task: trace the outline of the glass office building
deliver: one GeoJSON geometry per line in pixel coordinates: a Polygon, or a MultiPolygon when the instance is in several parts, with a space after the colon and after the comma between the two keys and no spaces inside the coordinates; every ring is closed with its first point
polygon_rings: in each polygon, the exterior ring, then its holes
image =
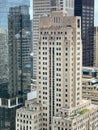
{"type": "Polygon", "coordinates": [[[81,26],[82,31],[82,35],[83,51],[83,66],[93,66],[94,60],[94,0],[75,0],[74,3],[74,7],[75,5],[74,10],[75,10],[74,13],[75,16],[81,16],[82,22],[81,20],[82,24],[81,23],[82,28],[81,26]]]}
{"type": "Polygon", "coordinates": [[[25,98],[26,98],[26,94],[30,91],[30,87],[31,69],[30,71],[31,63],[30,55],[31,51],[31,25],[29,9],[30,5],[30,1],[28,0],[0,0],[0,50],[1,48],[0,52],[4,49],[3,54],[0,62],[0,66],[4,69],[0,70],[2,73],[2,75],[0,81],[0,130],[15,130],[15,119],[16,109],[22,106],[25,98]],[[3,60],[5,57],[6,59],[7,60],[3,60]]]}

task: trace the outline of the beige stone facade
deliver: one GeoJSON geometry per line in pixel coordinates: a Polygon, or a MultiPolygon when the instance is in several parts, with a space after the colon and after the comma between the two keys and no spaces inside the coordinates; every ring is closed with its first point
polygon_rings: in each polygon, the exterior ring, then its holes
{"type": "Polygon", "coordinates": [[[33,54],[34,52],[33,61],[33,72],[34,76],[38,76],[36,75],[37,71],[37,67],[36,69],[37,65],[37,52],[36,54],[37,50],[37,46],[39,34],[39,20],[41,16],[46,15],[50,15],[50,14],[52,11],[57,9],[58,8],[58,4],[60,4],[60,6],[61,10],[66,11],[67,11],[69,15],[74,15],[74,0],[33,0],[33,54]]]}
{"type": "Polygon", "coordinates": [[[67,109],[71,109],[71,108],[79,106],[80,103],[82,99],[80,98],[82,97],[81,92],[81,78],[82,72],[81,68],[82,64],[82,56],[81,25],[81,21],[80,17],[66,16],[68,15],[64,13],[59,11],[55,11],[49,16],[45,16],[41,17],[40,22],[40,33],[38,47],[37,57],[38,61],[37,66],[37,76],[38,96],[38,102],[42,104],[43,108],[43,114],[44,112],[43,119],[44,117],[43,125],[43,129],[45,130],[49,130],[49,128],[51,128],[53,120],[53,116],[57,114],[59,111],[59,109],[64,107],[67,109]]]}
{"type": "Polygon", "coordinates": [[[59,11],[54,11],[56,12],[52,12],[50,16],[45,16],[41,17],[40,22],[40,32],[39,39],[37,57],[38,61],[37,66],[37,74],[38,96],[38,102],[42,104],[43,108],[43,130],[64,130],[62,129],[69,130],[86,130],[88,129],[93,130],[91,129],[97,130],[97,106],[91,104],[91,102],[82,100],[82,89],[81,91],[82,85],[82,51],[81,30],[81,21],[80,17],[66,16],[68,15],[64,13],[59,11]],[[61,123],[62,125],[62,120],[64,124],[68,123],[69,126],[67,127],[63,125],[60,126],[61,123]],[[60,123],[58,124],[54,124],[58,122],[60,123]],[[79,124],[76,122],[80,122],[79,124]]]}
{"type": "Polygon", "coordinates": [[[42,123],[42,116],[43,118],[42,111],[42,105],[37,103],[36,100],[37,99],[32,99],[34,100],[29,100],[25,102],[25,107],[23,107],[17,110],[16,113],[16,130],[42,130],[42,126],[43,128],[42,123]]]}

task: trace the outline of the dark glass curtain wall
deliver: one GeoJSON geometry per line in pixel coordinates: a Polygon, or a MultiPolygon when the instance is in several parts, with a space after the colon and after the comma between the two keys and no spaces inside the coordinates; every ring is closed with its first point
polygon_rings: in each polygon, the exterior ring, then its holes
{"type": "Polygon", "coordinates": [[[0,0],[0,130],[15,130],[15,117],[16,109],[23,105],[26,95],[30,90],[31,68],[31,61],[30,57],[31,49],[31,23],[29,10],[30,8],[30,1],[28,0],[0,0]]]}

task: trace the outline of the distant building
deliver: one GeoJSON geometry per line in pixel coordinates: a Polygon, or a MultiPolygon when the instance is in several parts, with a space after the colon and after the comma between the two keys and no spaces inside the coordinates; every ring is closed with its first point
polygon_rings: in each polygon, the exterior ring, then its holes
{"type": "Polygon", "coordinates": [[[7,31],[8,30],[2,29],[0,27],[0,80],[2,80],[2,81],[6,79],[7,81],[8,79],[8,41],[7,34],[8,36],[7,31]]]}
{"type": "MultiPolygon", "coordinates": [[[[25,79],[26,75],[25,73],[27,73],[28,71],[29,75],[30,75],[30,55],[31,51],[30,33],[30,22],[29,7],[27,6],[20,6],[16,7],[13,7],[9,9],[9,13],[8,18],[9,22],[8,27],[9,31],[8,29],[9,47],[9,74],[10,72],[9,81],[9,85],[11,91],[10,93],[11,96],[15,94],[15,95],[22,94],[23,94],[26,88],[27,90],[26,85],[24,88],[24,82],[26,83],[25,79]],[[12,91],[13,89],[11,89],[12,87],[14,88],[14,91],[12,91]]],[[[30,76],[28,78],[29,80],[29,84],[27,86],[30,91],[30,76]]]]}
{"type": "Polygon", "coordinates": [[[61,8],[62,11],[63,9],[63,11],[68,13],[68,15],[73,16],[74,16],[74,6],[75,8],[74,4],[74,0],[59,0],[61,8]]]}
{"type": "MultiPolygon", "coordinates": [[[[21,107],[23,104],[25,96],[26,98],[27,92],[30,91],[30,81],[29,83],[29,85],[23,86],[25,81],[24,79],[27,79],[28,76],[28,80],[29,82],[30,80],[30,76],[27,75],[27,70],[29,69],[30,65],[31,64],[27,65],[27,64],[23,66],[23,62],[22,62],[25,58],[23,59],[22,54],[21,56],[22,51],[25,51],[24,57],[26,57],[28,51],[29,51],[26,44],[30,44],[30,36],[22,37],[23,35],[21,34],[23,34],[22,30],[25,30],[25,33],[30,32],[30,25],[29,4],[29,0],[22,0],[18,1],[14,0],[9,0],[5,1],[0,2],[0,18],[3,18],[1,19],[0,20],[0,28],[2,28],[2,30],[6,29],[6,32],[7,36],[5,37],[6,39],[2,42],[5,43],[7,38],[8,47],[8,53],[9,71],[8,78],[9,78],[7,82],[0,81],[0,130],[15,130],[15,121],[16,109],[21,107]],[[21,44],[21,51],[19,51],[19,44],[21,44]],[[15,36],[18,35],[19,37],[18,33],[20,34],[20,38],[15,36]],[[26,87],[28,91],[27,91],[24,91],[24,87],[25,89],[26,87]],[[23,68],[25,67],[25,72],[24,74],[23,68]],[[19,65],[21,66],[21,70],[19,69],[19,65]],[[19,62],[19,56],[21,57],[19,62]]],[[[3,70],[5,71],[6,70],[6,66],[3,70]]],[[[4,38],[4,34],[3,36],[2,34],[2,38],[4,38]]],[[[30,60],[27,62],[30,63],[30,60]]],[[[29,72],[30,75],[30,69],[28,72],[29,72]]],[[[29,59],[28,57],[27,61],[29,59]]]]}
{"type": "Polygon", "coordinates": [[[93,66],[94,62],[94,0],[74,0],[74,15],[77,16],[81,16],[81,28],[82,36],[83,52],[83,66],[93,66]]]}
{"type": "Polygon", "coordinates": [[[98,106],[98,68],[92,67],[83,67],[82,83],[82,95],[84,99],[88,99],[92,101],[93,104],[97,104],[98,106]]]}
{"type": "Polygon", "coordinates": [[[8,18],[9,8],[12,7],[24,5],[30,6],[30,1],[29,0],[25,0],[25,3],[24,0],[17,0],[19,1],[15,0],[14,1],[12,0],[3,0],[1,1],[0,2],[0,19],[1,17],[0,22],[0,28],[7,29],[8,29],[8,18]]]}

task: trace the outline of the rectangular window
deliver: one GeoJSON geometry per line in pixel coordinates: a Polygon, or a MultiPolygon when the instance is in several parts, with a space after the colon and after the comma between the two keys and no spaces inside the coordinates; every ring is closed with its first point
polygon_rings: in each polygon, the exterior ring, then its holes
{"type": "Polygon", "coordinates": [[[77,27],[80,28],[80,19],[78,19],[77,22],[77,27]]]}

